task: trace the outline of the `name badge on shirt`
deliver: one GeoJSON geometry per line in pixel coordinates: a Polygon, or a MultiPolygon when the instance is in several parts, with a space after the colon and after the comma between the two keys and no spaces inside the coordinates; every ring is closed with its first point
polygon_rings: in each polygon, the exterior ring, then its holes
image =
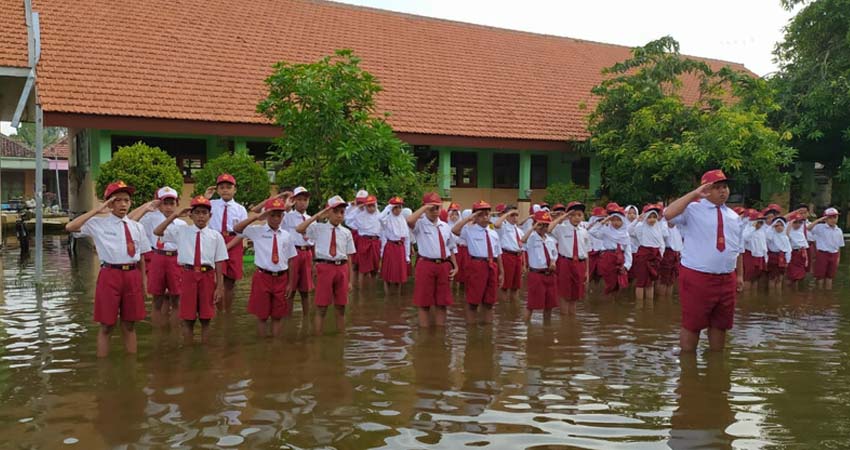
{"type": "Polygon", "coordinates": [[[108,230],[104,230],[103,233],[104,234],[110,236],[117,237],[118,235],[116,232],[108,230]]]}

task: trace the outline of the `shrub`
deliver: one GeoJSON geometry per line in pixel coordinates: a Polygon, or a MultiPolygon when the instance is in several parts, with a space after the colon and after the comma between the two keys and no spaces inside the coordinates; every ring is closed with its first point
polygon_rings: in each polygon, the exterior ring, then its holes
{"type": "Polygon", "coordinates": [[[556,183],[552,184],[547,187],[547,194],[544,198],[545,201],[551,205],[558,203],[566,204],[572,201],[579,201],[583,203],[588,204],[591,198],[589,190],[574,183],[570,182],[568,183],[556,183]]]}
{"type": "Polygon", "coordinates": [[[200,170],[194,173],[195,183],[194,195],[203,195],[207,187],[215,185],[216,179],[221,173],[228,173],[234,176],[237,182],[237,191],[235,197],[236,201],[242,204],[247,208],[265,200],[270,194],[270,184],[267,172],[251,155],[243,152],[224,154],[210,161],[200,170]]]}
{"type": "Polygon", "coordinates": [[[111,160],[101,165],[99,174],[96,181],[97,190],[96,195],[101,196],[106,186],[113,181],[120,180],[135,188],[137,192],[132,196],[133,204],[138,206],[152,199],[157,189],[166,185],[180,191],[183,184],[183,177],[174,158],[158,147],[151,147],[140,141],[132,145],[121,147],[113,155],[111,160]]]}

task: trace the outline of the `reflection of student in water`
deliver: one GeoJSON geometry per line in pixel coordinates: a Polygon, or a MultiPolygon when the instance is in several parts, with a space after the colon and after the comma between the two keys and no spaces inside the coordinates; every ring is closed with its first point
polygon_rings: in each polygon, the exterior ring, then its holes
{"type": "Polygon", "coordinates": [[[668,444],[671,449],[676,449],[730,448],[732,439],[724,430],[736,420],[729,404],[728,398],[730,387],[730,372],[726,365],[721,353],[706,353],[707,363],[705,368],[698,368],[696,355],[682,355],[680,364],[681,373],[676,391],[678,395],[678,408],[672,416],[670,438],[668,444]]]}
{"type": "MultiPolygon", "coordinates": [[[[456,405],[458,398],[446,396],[445,393],[453,390],[450,372],[452,357],[452,348],[445,333],[440,330],[427,330],[420,333],[419,338],[413,342],[410,348],[412,365],[414,372],[414,381],[416,388],[416,401],[412,415],[416,418],[420,412],[445,414],[445,404],[456,405]]],[[[430,420],[412,420],[411,424],[414,428],[429,431],[439,425],[430,420]]]]}
{"type": "MultiPolygon", "coordinates": [[[[464,379],[461,390],[469,395],[462,409],[463,415],[475,417],[481,414],[489,407],[500,390],[496,385],[498,378],[498,370],[494,358],[494,350],[495,344],[492,338],[492,329],[472,329],[468,331],[463,363],[464,379]]],[[[486,428],[475,427],[479,429],[466,429],[471,432],[486,432],[486,428]]]]}

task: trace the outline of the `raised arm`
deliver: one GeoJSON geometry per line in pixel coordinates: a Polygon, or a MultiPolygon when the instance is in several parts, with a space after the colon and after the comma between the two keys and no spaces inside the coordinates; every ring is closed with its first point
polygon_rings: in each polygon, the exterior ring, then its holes
{"type": "Polygon", "coordinates": [[[295,229],[296,233],[305,234],[308,227],[313,223],[320,218],[324,218],[329,210],[330,212],[330,207],[327,207],[322,210],[308,219],[300,223],[295,229]]]}
{"type": "Polygon", "coordinates": [[[664,217],[669,221],[682,214],[690,203],[698,199],[704,198],[708,195],[708,191],[711,187],[713,183],[707,183],[686,194],[668,205],[664,212],[664,217]]]}
{"type": "Polygon", "coordinates": [[[75,232],[79,232],[85,223],[94,216],[108,212],[115,197],[111,197],[98,207],[96,207],[66,224],[65,229],[66,231],[71,233],[75,232]]]}
{"type": "Polygon", "coordinates": [[[518,216],[519,212],[515,209],[513,209],[509,211],[500,215],[498,219],[494,223],[494,228],[499,229],[507,218],[513,215],[518,216]]]}
{"type": "Polygon", "coordinates": [[[175,220],[182,215],[191,211],[192,207],[186,207],[182,209],[177,210],[168,217],[164,221],[154,228],[153,233],[157,236],[164,236],[166,230],[169,225],[175,220]]]}
{"type": "Polygon", "coordinates": [[[567,214],[563,214],[554,220],[548,225],[547,232],[551,234],[552,233],[554,232],[555,228],[565,220],[568,216],[567,214]]]}
{"type": "Polygon", "coordinates": [[[413,229],[420,218],[424,214],[427,209],[431,207],[435,207],[435,205],[423,205],[407,217],[406,219],[409,229],[413,229]]]}
{"type": "Polygon", "coordinates": [[[134,221],[139,221],[146,213],[155,211],[157,209],[161,202],[160,200],[152,200],[148,202],[131,211],[127,216],[130,219],[134,221]]]}
{"type": "Polygon", "coordinates": [[[484,213],[484,210],[480,210],[458,221],[452,228],[452,233],[457,236],[460,236],[464,226],[466,226],[470,221],[484,213]]]}

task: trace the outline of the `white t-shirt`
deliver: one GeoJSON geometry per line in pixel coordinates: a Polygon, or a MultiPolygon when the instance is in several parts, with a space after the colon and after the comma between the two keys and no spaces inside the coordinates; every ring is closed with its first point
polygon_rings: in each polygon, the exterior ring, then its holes
{"type": "Polygon", "coordinates": [[[80,232],[81,236],[90,236],[94,241],[97,253],[102,263],[111,264],[133,264],[140,260],[141,254],[151,251],[151,246],[144,228],[141,224],[126,217],[120,218],[111,213],[106,216],[96,216],[91,218],[82,225],[80,232]],[[125,222],[130,232],[134,247],[135,254],[131,257],[128,253],[125,226],[125,222]]]}

